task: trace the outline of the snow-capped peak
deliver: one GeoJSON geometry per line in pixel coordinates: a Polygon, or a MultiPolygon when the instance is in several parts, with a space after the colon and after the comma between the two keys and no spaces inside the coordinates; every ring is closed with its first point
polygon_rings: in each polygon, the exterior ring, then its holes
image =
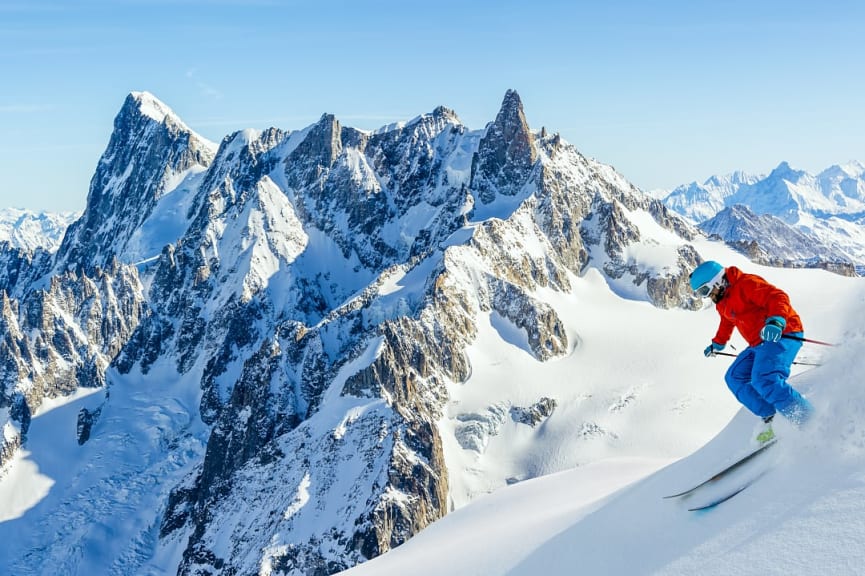
{"type": "MultiPolygon", "coordinates": [[[[726,190],[730,191],[739,186],[746,184],[752,184],[765,176],[753,174],[738,170],[726,175],[714,175],[705,180],[703,187],[710,189],[726,190]]],[[[695,182],[690,185],[693,186],[695,182]]]]}
{"type": "Polygon", "coordinates": [[[159,123],[163,123],[168,119],[177,124],[187,131],[191,131],[171,108],[149,92],[143,91],[134,91],[129,94],[127,102],[133,105],[143,114],[149,117],[159,123]]]}

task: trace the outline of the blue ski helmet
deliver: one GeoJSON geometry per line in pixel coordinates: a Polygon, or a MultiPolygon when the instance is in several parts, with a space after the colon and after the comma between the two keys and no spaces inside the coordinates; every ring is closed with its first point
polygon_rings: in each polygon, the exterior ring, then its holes
{"type": "Polygon", "coordinates": [[[689,278],[690,286],[697,296],[702,297],[707,297],[714,289],[722,284],[724,276],[725,268],[717,262],[713,261],[706,261],[701,264],[690,274],[689,278]]]}

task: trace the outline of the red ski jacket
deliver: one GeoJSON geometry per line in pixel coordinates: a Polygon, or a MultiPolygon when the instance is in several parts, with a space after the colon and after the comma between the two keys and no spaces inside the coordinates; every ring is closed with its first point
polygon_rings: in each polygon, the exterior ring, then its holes
{"type": "Polygon", "coordinates": [[[768,317],[775,316],[783,317],[787,323],[782,333],[803,332],[800,318],[790,303],[788,295],[759,276],[745,273],[735,266],[726,267],[725,274],[728,284],[723,297],[715,306],[721,318],[719,327],[713,341],[723,345],[727,343],[735,327],[751,347],[761,343],[760,333],[768,317]]]}

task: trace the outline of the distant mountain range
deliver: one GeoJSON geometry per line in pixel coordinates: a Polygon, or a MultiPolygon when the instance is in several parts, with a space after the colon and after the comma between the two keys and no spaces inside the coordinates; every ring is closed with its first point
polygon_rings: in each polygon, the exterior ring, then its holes
{"type": "Polygon", "coordinates": [[[57,251],[67,227],[80,216],[82,212],[36,212],[29,210],[10,208],[0,208],[0,242],[8,242],[12,247],[25,249],[31,251],[41,248],[49,252],[57,251]]]}
{"type": "Polygon", "coordinates": [[[738,172],[725,176],[713,176],[701,184],[694,182],[678,187],[662,198],[665,205],[696,223],[708,234],[716,235],[747,253],[757,261],[784,266],[811,266],[818,265],[843,269],[845,264],[859,268],[865,267],[865,168],[859,161],[831,166],[815,176],[783,162],[767,175],[754,175],[738,172]]]}

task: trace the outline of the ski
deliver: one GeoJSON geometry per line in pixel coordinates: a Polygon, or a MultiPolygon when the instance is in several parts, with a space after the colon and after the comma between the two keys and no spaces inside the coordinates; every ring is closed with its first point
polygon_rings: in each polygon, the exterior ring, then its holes
{"type": "Polygon", "coordinates": [[[710,509],[715,507],[729,500],[746,489],[749,484],[745,484],[747,485],[742,486],[731,493],[725,495],[698,507],[688,508],[689,511],[702,511],[710,509]]]}
{"type": "Polygon", "coordinates": [[[687,509],[690,511],[702,511],[711,509],[731,499],[742,492],[765,474],[765,471],[754,478],[748,481],[733,491],[724,495],[718,497],[703,505],[687,509]]]}
{"type": "Polygon", "coordinates": [[[778,439],[774,439],[769,441],[732,463],[709,478],[687,490],[674,494],[662,497],[665,499],[676,498],[686,496],[694,492],[705,485],[712,483],[720,479],[729,473],[737,469],[768,449],[776,443],[778,439]]]}

